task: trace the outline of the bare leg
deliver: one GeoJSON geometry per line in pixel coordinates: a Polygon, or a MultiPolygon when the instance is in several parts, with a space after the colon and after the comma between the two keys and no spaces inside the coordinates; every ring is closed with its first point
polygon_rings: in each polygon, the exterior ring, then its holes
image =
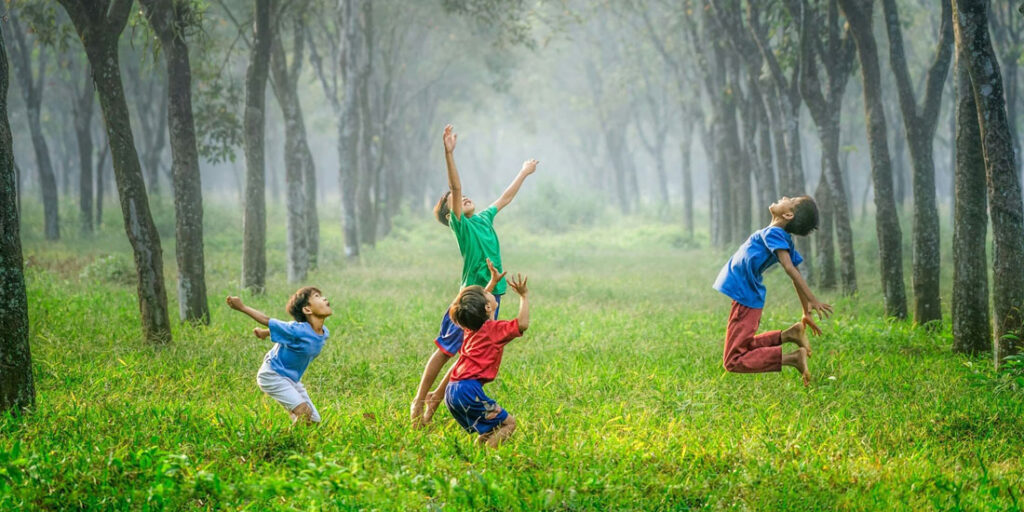
{"type": "Polygon", "coordinates": [[[798,322],[782,332],[781,336],[784,343],[787,342],[794,343],[801,347],[806,349],[807,357],[811,357],[812,352],[808,337],[806,332],[806,328],[802,322],[798,322]]]}
{"type": "Polygon", "coordinates": [[[308,402],[304,402],[290,411],[290,415],[292,418],[293,424],[298,423],[305,425],[312,424],[312,416],[313,410],[311,406],[308,402]]]}
{"type": "Polygon", "coordinates": [[[801,347],[796,350],[782,355],[782,365],[787,366],[792,366],[801,372],[803,380],[805,386],[809,385],[810,379],[811,377],[807,365],[807,348],[801,347]]]}
{"type": "Polygon", "coordinates": [[[479,436],[477,440],[477,444],[485,444],[491,448],[495,448],[510,437],[516,428],[516,422],[513,416],[510,415],[497,427],[486,434],[479,436]]]}
{"type": "Polygon", "coordinates": [[[411,419],[415,425],[421,425],[423,421],[423,414],[424,402],[430,388],[433,384],[441,370],[451,357],[437,348],[428,361],[426,365],[418,387],[416,395],[411,405],[410,412],[411,419]]]}

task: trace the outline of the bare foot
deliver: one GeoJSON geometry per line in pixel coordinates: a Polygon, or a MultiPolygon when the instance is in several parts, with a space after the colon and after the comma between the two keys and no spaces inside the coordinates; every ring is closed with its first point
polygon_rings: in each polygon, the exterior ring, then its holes
{"type": "Polygon", "coordinates": [[[806,350],[806,357],[811,357],[812,351],[807,334],[805,325],[801,322],[797,322],[789,328],[782,332],[782,341],[794,343],[806,350]]]}
{"type": "Polygon", "coordinates": [[[427,424],[432,421],[432,417],[440,405],[443,399],[443,394],[434,395],[434,393],[428,393],[427,397],[424,401],[423,405],[422,420],[421,418],[422,424],[427,424]]]}
{"type": "Polygon", "coordinates": [[[797,370],[801,372],[803,381],[805,387],[808,386],[811,378],[807,365],[808,350],[802,346],[794,352],[795,360],[793,365],[797,370]]]}

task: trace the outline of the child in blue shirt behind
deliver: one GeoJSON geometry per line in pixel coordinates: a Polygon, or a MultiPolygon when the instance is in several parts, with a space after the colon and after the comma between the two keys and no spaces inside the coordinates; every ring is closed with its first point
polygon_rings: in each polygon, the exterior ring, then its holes
{"type": "Polygon", "coordinates": [[[329,331],[323,323],[332,313],[328,300],[316,287],[303,287],[294,293],[285,308],[295,321],[287,322],[271,318],[261,312],[243,304],[242,300],[235,296],[227,296],[227,303],[231,308],[247,314],[268,329],[254,328],[253,334],[260,339],[270,338],[275,344],[266,355],[257,375],[257,383],[261,390],[284,406],[290,413],[293,423],[300,420],[304,423],[317,423],[322,419],[301,382],[301,378],[311,361],[319,355],[329,335],[329,331]]]}
{"type": "Polygon", "coordinates": [[[768,207],[773,217],[770,225],[752,234],[722,268],[714,284],[714,288],[733,299],[724,348],[723,365],[728,372],[753,373],[780,371],[782,366],[791,366],[799,370],[806,386],[811,378],[806,363],[812,351],[804,327],[809,327],[816,335],[822,332],[812,318],[812,311],[820,316],[829,316],[833,307],[817,300],[797,268],[804,259],[795,249],[791,234],[805,236],[818,227],[818,209],[813,199],[808,196],[794,198],[784,197],[768,207]],[[803,318],[784,331],[771,331],[756,335],[766,296],[761,274],[776,263],[780,263],[793,283],[803,309],[803,318]],[[786,342],[798,344],[797,350],[783,355],[781,345],[786,342]]]}

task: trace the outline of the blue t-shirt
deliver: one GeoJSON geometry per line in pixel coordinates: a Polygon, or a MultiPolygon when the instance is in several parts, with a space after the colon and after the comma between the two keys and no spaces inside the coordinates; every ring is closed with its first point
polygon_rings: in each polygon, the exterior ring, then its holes
{"type": "Polygon", "coordinates": [[[270,319],[268,325],[270,332],[270,338],[275,344],[265,357],[275,372],[298,383],[310,362],[319,355],[329,335],[329,330],[324,325],[322,335],[315,332],[308,322],[285,322],[275,319],[270,319]]]}
{"type": "Polygon", "coordinates": [[[804,260],[796,250],[791,235],[780,227],[770,226],[753,233],[736,252],[719,273],[713,287],[742,305],[751,308],[760,309],[764,307],[766,291],[762,281],[762,273],[778,261],[775,250],[788,250],[794,267],[798,265],[804,260]]]}

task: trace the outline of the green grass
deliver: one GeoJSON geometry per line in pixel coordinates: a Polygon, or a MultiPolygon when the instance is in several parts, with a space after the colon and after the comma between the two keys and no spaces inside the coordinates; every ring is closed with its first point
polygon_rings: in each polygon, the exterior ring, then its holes
{"type": "MultiPolygon", "coordinates": [[[[251,336],[252,321],[222,305],[224,295],[238,293],[242,225],[235,210],[207,206],[206,253],[212,320],[210,327],[175,326],[173,345],[155,348],[142,342],[133,284],[117,283],[117,268],[131,262],[116,206],[108,206],[105,228],[89,240],[76,235],[73,212],[65,212],[63,242],[43,242],[39,205],[26,201],[25,244],[37,408],[24,417],[0,417],[0,510],[27,508],[123,509],[632,510],[741,509],[780,510],[1020,510],[1024,504],[1024,407],[1021,392],[999,384],[987,357],[969,358],[951,354],[948,327],[936,334],[883,318],[871,226],[859,234],[861,292],[853,297],[815,290],[837,310],[814,343],[813,384],[805,389],[794,371],[759,375],[730,375],[721,368],[722,340],[730,302],[709,286],[728,253],[688,243],[677,225],[640,216],[575,231],[532,229],[529,214],[511,207],[497,222],[507,271],[529,273],[533,307],[531,330],[507,348],[499,377],[487,389],[520,423],[511,441],[496,450],[479,449],[442,408],[433,429],[412,431],[405,416],[445,306],[456,292],[460,263],[453,239],[427,215],[398,217],[395,233],[353,265],[344,260],[336,207],[324,208],[321,268],[308,279],[329,294],[335,313],[328,321],[333,337],[303,378],[325,421],[317,428],[291,428],[285,411],[257,389],[254,375],[269,345],[251,336]]],[[[280,318],[293,285],[285,283],[283,222],[270,225],[268,290],[264,296],[245,296],[250,304],[280,318]]],[[[782,328],[799,318],[798,302],[784,273],[768,274],[769,299],[761,327],[782,328]]],[[[162,233],[172,317],[175,313],[172,206],[159,203],[154,209],[162,233]]],[[[509,294],[501,317],[511,318],[519,301],[509,294]]]]}

